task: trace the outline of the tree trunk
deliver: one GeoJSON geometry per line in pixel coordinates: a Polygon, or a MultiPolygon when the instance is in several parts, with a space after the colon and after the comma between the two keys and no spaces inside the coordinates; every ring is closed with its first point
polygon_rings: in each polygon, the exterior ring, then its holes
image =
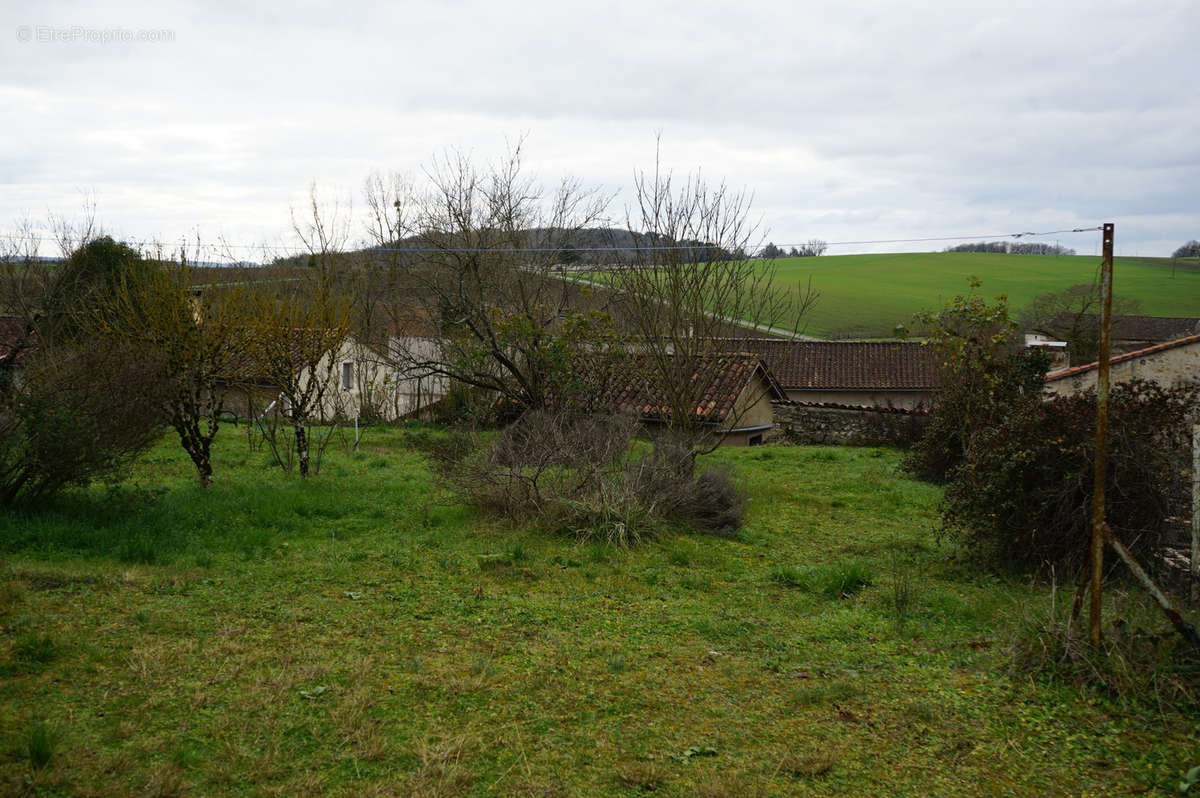
{"type": "Polygon", "coordinates": [[[210,451],[207,442],[200,442],[193,450],[189,450],[189,454],[197,470],[198,477],[203,488],[207,488],[211,487],[212,481],[212,471],[210,451]]]}
{"type": "Polygon", "coordinates": [[[308,441],[305,428],[303,423],[294,423],[295,435],[295,442],[300,474],[303,478],[309,476],[309,452],[308,441]]]}
{"type": "Polygon", "coordinates": [[[215,437],[216,429],[215,421],[210,435],[205,436],[202,431],[198,420],[185,418],[180,414],[175,417],[173,424],[178,434],[181,444],[192,460],[196,468],[198,477],[202,487],[207,488],[212,485],[212,469],[210,447],[212,438],[215,437]]]}

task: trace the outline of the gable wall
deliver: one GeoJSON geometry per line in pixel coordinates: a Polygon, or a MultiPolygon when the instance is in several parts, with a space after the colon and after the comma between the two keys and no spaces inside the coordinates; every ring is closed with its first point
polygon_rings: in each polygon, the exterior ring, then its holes
{"type": "MultiPolygon", "coordinates": [[[[1194,342],[1110,365],[1110,385],[1138,378],[1153,381],[1168,388],[1179,383],[1200,379],[1200,342],[1194,342]]],[[[1096,388],[1099,369],[1090,369],[1074,376],[1047,382],[1045,391],[1052,395],[1068,395],[1096,388]]]]}

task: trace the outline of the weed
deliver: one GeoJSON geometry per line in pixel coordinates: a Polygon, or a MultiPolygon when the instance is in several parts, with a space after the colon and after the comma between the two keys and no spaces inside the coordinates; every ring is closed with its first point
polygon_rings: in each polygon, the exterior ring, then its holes
{"type": "Polygon", "coordinates": [[[1186,794],[1194,786],[1200,783],[1200,765],[1190,769],[1181,779],[1178,785],[1178,790],[1180,794],[1186,794]]]}
{"type": "Polygon", "coordinates": [[[660,763],[648,761],[635,761],[623,763],[618,767],[615,774],[616,780],[622,787],[642,792],[652,792],[660,788],[667,780],[667,771],[660,763]]]}
{"type": "Polygon", "coordinates": [[[51,760],[58,745],[58,736],[46,723],[39,721],[30,726],[26,734],[25,748],[30,765],[36,770],[40,770],[46,767],[51,760]]]}
{"type": "Polygon", "coordinates": [[[825,684],[817,684],[799,689],[795,691],[789,703],[792,708],[806,708],[816,706],[832,705],[838,702],[843,702],[858,695],[860,691],[849,684],[840,682],[825,684]]]}
{"type": "Polygon", "coordinates": [[[904,713],[912,722],[929,726],[933,724],[937,719],[937,712],[929,702],[924,700],[916,700],[905,706],[904,713]]]}
{"type": "Polygon", "coordinates": [[[496,666],[492,658],[486,655],[480,654],[474,658],[469,668],[470,673],[481,680],[486,680],[494,676],[497,670],[496,666]]]}
{"type": "Polygon", "coordinates": [[[435,741],[425,738],[416,743],[414,753],[420,765],[408,776],[406,793],[414,798],[440,798],[461,795],[470,788],[472,780],[462,761],[475,745],[475,739],[466,734],[435,741]]]}
{"type": "Polygon", "coordinates": [[[6,615],[12,611],[12,609],[24,599],[24,592],[18,583],[10,581],[6,581],[0,587],[0,615],[6,615]]]}
{"type": "Polygon", "coordinates": [[[912,611],[914,599],[914,582],[912,578],[912,565],[910,559],[893,549],[891,556],[891,587],[890,606],[898,632],[903,633],[912,611]]]}
{"type": "Polygon", "coordinates": [[[1107,593],[1106,614],[1115,619],[1107,627],[1099,649],[1093,647],[1082,637],[1080,629],[1072,625],[1068,613],[1059,618],[1053,602],[1048,616],[1040,618],[1027,614],[1017,628],[1012,663],[1018,671],[1039,673],[1045,679],[1092,691],[1133,705],[1149,708],[1167,706],[1196,706],[1200,699],[1200,660],[1175,632],[1152,633],[1145,630],[1155,622],[1157,608],[1146,602],[1134,601],[1120,591],[1110,589],[1107,593]]]}
{"type": "Polygon", "coordinates": [[[818,751],[785,756],[779,763],[779,771],[798,778],[813,778],[828,775],[837,763],[837,756],[829,750],[822,750],[818,751]]]}
{"type": "Polygon", "coordinates": [[[481,554],[477,556],[478,567],[481,572],[501,572],[511,568],[511,561],[506,555],[497,553],[491,553],[487,554],[481,554]]]}
{"type": "Polygon", "coordinates": [[[691,560],[686,551],[676,549],[671,551],[667,557],[669,564],[678,567],[687,567],[691,565],[691,560]]]}
{"type": "Polygon", "coordinates": [[[834,600],[852,597],[871,583],[871,569],[865,565],[858,563],[838,563],[830,565],[815,566],[804,568],[788,565],[779,566],[770,572],[770,579],[781,587],[798,589],[813,592],[834,600]]]}
{"type": "Polygon", "coordinates": [[[610,673],[619,674],[628,671],[629,667],[623,654],[619,653],[613,653],[606,660],[606,668],[610,673]]]}
{"type": "Polygon", "coordinates": [[[711,781],[698,787],[695,794],[700,798],[760,798],[768,794],[762,788],[750,781],[743,775],[736,773],[723,773],[714,776],[711,781]]]}
{"type": "Polygon", "coordinates": [[[818,570],[815,581],[820,585],[820,592],[828,598],[833,599],[839,599],[850,598],[871,584],[871,569],[865,565],[860,563],[841,563],[818,570]]]}
{"type": "Polygon", "coordinates": [[[26,634],[19,638],[14,647],[14,654],[17,662],[26,665],[45,665],[53,661],[59,655],[59,647],[49,635],[26,634]]]}
{"type": "Polygon", "coordinates": [[[786,565],[776,568],[771,572],[770,577],[772,581],[781,586],[787,588],[807,588],[807,583],[804,574],[800,569],[794,566],[786,565]]]}

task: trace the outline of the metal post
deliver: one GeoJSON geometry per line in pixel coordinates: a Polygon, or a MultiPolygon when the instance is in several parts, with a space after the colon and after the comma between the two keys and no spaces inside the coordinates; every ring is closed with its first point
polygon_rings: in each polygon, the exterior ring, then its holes
{"type": "Polygon", "coordinates": [[[1191,556],[1190,562],[1191,584],[1191,595],[1193,600],[1200,600],[1200,425],[1194,425],[1192,432],[1192,505],[1191,556]]]}
{"type": "Polygon", "coordinates": [[[1102,584],[1106,518],[1106,489],[1108,465],[1107,435],[1110,361],[1111,357],[1111,320],[1114,224],[1105,222],[1102,229],[1103,250],[1100,281],[1101,303],[1097,390],[1097,417],[1094,466],[1094,488],[1092,512],[1092,531],[1090,564],[1091,600],[1089,622],[1089,641],[1097,647],[1101,642],[1102,584]]]}

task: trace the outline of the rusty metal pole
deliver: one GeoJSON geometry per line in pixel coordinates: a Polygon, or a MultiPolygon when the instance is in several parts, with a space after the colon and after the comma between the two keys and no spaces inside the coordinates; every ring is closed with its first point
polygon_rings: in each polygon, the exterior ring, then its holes
{"type": "Polygon", "coordinates": [[[1200,600],[1200,425],[1195,425],[1192,429],[1192,515],[1190,568],[1191,582],[1191,597],[1193,601],[1200,600]]]}
{"type": "Polygon", "coordinates": [[[1089,642],[1096,647],[1101,643],[1102,582],[1106,519],[1106,489],[1108,466],[1107,435],[1110,361],[1111,357],[1111,321],[1114,224],[1105,222],[1102,229],[1103,252],[1100,281],[1101,297],[1097,391],[1097,416],[1094,465],[1094,489],[1092,511],[1092,533],[1090,557],[1091,600],[1089,622],[1089,642]]]}

